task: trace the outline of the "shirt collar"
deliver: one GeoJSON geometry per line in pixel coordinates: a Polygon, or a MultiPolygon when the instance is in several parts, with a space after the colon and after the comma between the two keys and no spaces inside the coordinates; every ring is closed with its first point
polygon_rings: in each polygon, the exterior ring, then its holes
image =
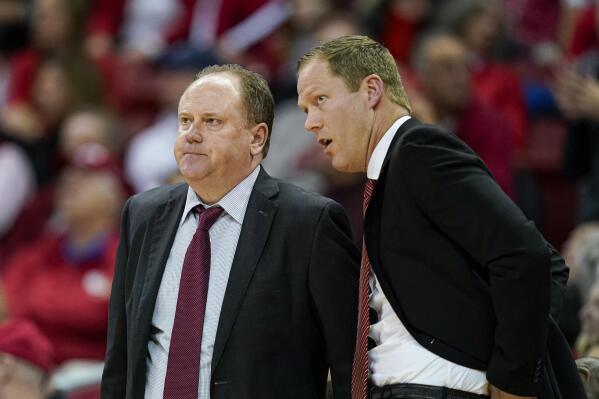
{"type": "Polygon", "coordinates": [[[375,148],[369,161],[367,169],[367,178],[374,180],[378,180],[387,152],[396,133],[400,126],[411,117],[407,115],[396,120],[386,132],[375,148]]]}
{"type": "Polygon", "coordinates": [[[214,206],[219,206],[238,223],[242,224],[244,219],[245,213],[253,187],[260,171],[260,166],[257,166],[249,175],[226,194],[223,198],[213,205],[207,205],[201,201],[199,197],[190,186],[188,188],[186,201],[182,220],[180,224],[184,222],[192,209],[198,205],[202,205],[207,208],[214,206]]]}

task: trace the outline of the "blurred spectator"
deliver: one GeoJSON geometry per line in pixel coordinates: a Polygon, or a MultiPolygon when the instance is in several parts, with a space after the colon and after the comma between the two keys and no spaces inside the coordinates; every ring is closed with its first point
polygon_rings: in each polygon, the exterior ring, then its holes
{"type": "Polygon", "coordinates": [[[109,294],[118,237],[117,233],[118,219],[124,195],[120,180],[92,154],[78,153],[80,167],[70,167],[63,172],[57,186],[55,195],[56,223],[62,227],[60,233],[47,232],[32,244],[17,251],[6,265],[2,276],[7,312],[10,317],[26,318],[34,322],[55,344],[55,363],[75,358],[104,359],[109,294]]]}
{"type": "Polygon", "coordinates": [[[558,38],[561,14],[566,1],[574,2],[579,0],[529,0],[525,1],[519,0],[502,0],[510,30],[520,44],[529,48],[544,43],[556,42],[558,38]]]}
{"type": "Polygon", "coordinates": [[[49,397],[48,374],[51,369],[53,348],[48,339],[32,324],[23,320],[11,320],[0,323],[0,399],[43,399],[49,397]]]}
{"type": "Polygon", "coordinates": [[[500,0],[454,0],[445,4],[439,11],[439,24],[462,39],[469,53],[470,63],[472,74],[473,90],[476,96],[483,102],[502,113],[503,119],[509,124],[512,131],[515,147],[520,149],[525,148],[528,125],[526,107],[520,80],[515,71],[508,65],[499,61],[500,38],[505,38],[505,31],[500,0]]]}
{"type": "Polygon", "coordinates": [[[591,287],[599,280],[599,236],[597,229],[593,229],[586,238],[584,245],[581,247],[576,268],[577,268],[574,282],[579,288],[583,301],[588,301],[589,299],[591,287]]]}
{"type": "Polygon", "coordinates": [[[599,236],[599,222],[588,222],[579,225],[570,233],[562,248],[562,254],[570,270],[569,275],[569,283],[574,283],[580,279],[585,279],[589,277],[588,272],[583,272],[583,277],[578,277],[578,272],[585,253],[586,248],[593,237],[599,236]]]}
{"type": "Polygon", "coordinates": [[[559,23],[559,28],[558,41],[562,49],[566,50],[568,53],[570,50],[570,46],[572,43],[581,18],[589,7],[592,6],[594,0],[562,0],[562,10],[559,23]]]}
{"type": "Polygon", "coordinates": [[[596,357],[585,357],[576,360],[577,367],[578,371],[583,383],[588,399],[599,399],[599,359],[596,357]]]}
{"type": "MultiPolygon", "coordinates": [[[[108,163],[112,161],[112,166],[118,175],[122,175],[119,162],[121,151],[122,140],[120,127],[116,119],[108,112],[100,108],[86,107],[74,112],[67,117],[61,127],[58,139],[58,146],[61,152],[60,157],[63,163],[70,165],[77,164],[76,153],[81,152],[87,152],[93,155],[100,162],[108,163]]],[[[49,229],[48,222],[52,217],[55,186],[55,181],[51,180],[39,188],[35,195],[22,211],[12,228],[0,242],[0,265],[2,265],[2,259],[7,259],[18,248],[29,244],[49,229]]]]}
{"type": "MultiPolygon", "coordinates": [[[[297,96],[293,98],[279,103],[276,107],[271,140],[271,145],[273,149],[264,160],[262,164],[271,175],[291,182],[311,191],[315,191],[333,198],[344,206],[350,219],[354,236],[357,240],[361,240],[362,222],[362,207],[361,202],[362,178],[357,174],[340,173],[333,168],[323,152],[322,146],[315,142],[311,134],[304,128],[305,114],[297,107],[297,96]]],[[[308,9],[303,9],[305,19],[312,22],[319,21],[319,25],[311,27],[312,31],[301,36],[302,40],[312,43],[307,49],[319,42],[325,42],[341,36],[359,34],[359,28],[352,17],[348,14],[342,12],[316,16],[316,10],[311,14],[308,9]]]]}
{"type": "Polygon", "coordinates": [[[576,227],[569,235],[562,248],[562,254],[570,270],[568,283],[564,297],[561,316],[559,323],[560,328],[571,346],[573,346],[580,332],[581,327],[580,322],[579,313],[584,301],[588,298],[588,292],[596,277],[596,272],[592,270],[595,266],[592,266],[593,262],[590,255],[593,251],[593,247],[599,244],[597,240],[599,237],[599,223],[585,223],[576,227]]]}
{"type": "MultiPolygon", "coordinates": [[[[329,192],[334,186],[344,186],[348,175],[336,173],[322,152],[322,147],[314,141],[310,133],[304,128],[305,114],[297,107],[297,96],[279,103],[276,108],[274,125],[270,141],[275,149],[262,163],[272,175],[292,182],[299,185],[308,190],[323,193],[329,192]]],[[[306,9],[302,9],[307,20],[314,18],[320,24],[311,27],[312,31],[301,37],[307,43],[301,44],[297,43],[299,47],[309,43],[305,51],[319,42],[329,41],[342,36],[358,34],[358,27],[355,22],[348,14],[338,13],[317,16],[306,9]]],[[[293,68],[294,92],[296,93],[295,83],[296,79],[295,72],[297,57],[293,61],[293,68]]],[[[356,180],[351,178],[351,182],[356,180]]]]}
{"type": "Polygon", "coordinates": [[[567,54],[568,58],[573,59],[581,56],[590,51],[597,51],[599,44],[599,16],[597,12],[597,6],[595,3],[591,3],[581,11],[578,14],[567,50],[567,54]]]}
{"type": "Polygon", "coordinates": [[[219,1],[187,0],[128,0],[125,9],[125,16],[122,31],[124,46],[131,59],[151,59],[165,49],[167,45],[180,41],[188,42],[197,49],[204,50],[213,49],[224,61],[247,64],[254,63],[257,69],[269,76],[275,67],[276,56],[267,44],[268,37],[289,18],[290,10],[286,0],[223,0],[219,1]]]}
{"type": "Polygon", "coordinates": [[[185,45],[176,45],[167,49],[157,60],[158,73],[157,82],[157,90],[161,105],[160,113],[154,124],[134,137],[130,144],[125,160],[125,165],[127,176],[136,192],[141,192],[165,183],[171,176],[178,173],[178,168],[172,152],[164,150],[172,147],[178,132],[178,119],[177,112],[179,99],[184,90],[194,79],[197,72],[204,67],[220,63],[211,52],[206,51],[202,52],[185,45]]]}
{"type": "Polygon", "coordinates": [[[61,57],[47,58],[40,62],[33,78],[29,102],[7,107],[4,111],[4,119],[5,133],[21,144],[32,162],[38,183],[41,185],[50,179],[55,171],[58,129],[65,116],[70,112],[83,104],[96,104],[102,101],[101,86],[97,76],[86,62],[80,58],[68,56],[61,57]]]}
{"type": "Polygon", "coordinates": [[[580,315],[582,323],[582,332],[577,341],[576,346],[576,350],[579,357],[586,357],[590,356],[595,357],[599,357],[599,284],[594,284],[590,291],[588,299],[582,309],[580,315]]]}
{"type": "Polygon", "coordinates": [[[512,195],[512,162],[513,146],[512,131],[504,116],[499,114],[492,108],[478,99],[473,92],[466,48],[460,40],[448,34],[438,33],[425,37],[419,46],[415,57],[423,91],[437,123],[454,132],[476,151],[489,168],[502,188],[507,194],[512,195]]]}
{"type": "Polygon", "coordinates": [[[84,49],[86,54],[93,59],[100,59],[109,55],[113,52],[117,34],[122,22],[122,18],[126,1],[124,0],[100,0],[92,2],[89,18],[87,22],[86,36],[84,42],[84,49]]]}
{"type": "Polygon", "coordinates": [[[11,143],[3,142],[0,141],[0,191],[2,194],[2,207],[0,207],[0,239],[10,229],[13,223],[27,202],[34,193],[35,187],[35,179],[31,165],[22,150],[17,146],[11,143]]]}
{"type": "Polygon", "coordinates": [[[433,0],[383,0],[372,10],[367,18],[369,28],[376,37],[379,37],[381,43],[388,48],[391,53],[397,61],[400,68],[400,72],[408,66],[413,48],[420,33],[430,25],[432,13],[437,2],[433,0]]]}
{"type": "Polygon", "coordinates": [[[599,112],[599,80],[599,58],[587,59],[579,64],[580,70],[566,68],[559,73],[555,96],[561,111],[568,121],[568,130],[564,147],[563,168],[567,176],[579,183],[580,204],[579,211],[579,222],[599,220],[599,112]]]}
{"type": "Polygon", "coordinates": [[[123,142],[123,134],[117,119],[109,112],[101,108],[91,107],[82,107],[71,113],[65,120],[62,126],[59,139],[59,144],[61,155],[68,163],[72,163],[78,150],[84,145],[93,144],[98,144],[108,151],[107,156],[115,160],[120,158],[123,142]]]}
{"type": "Polygon", "coordinates": [[[85,22],[86,2],[82,1],[50,0],[33,0],[32,16],[30,28],[32,39],[31,47],[15,55],[11,64],[11,80],[9,90],[9,105],[21,105],[29,101],[35,73],[42,59],[48,56],[55,56],[68,53],[78,53],[82,29],[85,22]]]}
{"type": "Polygon", "coordinates": [[[271,79],[269,83],[274,83],[273,91],[277,102],[281,99],[296,99],[297,95],[296,86],[297,79],[296,74],[296,62],[304,53],[318,43],[314,33],[323,25],[327,25],[327,19],[338,17],[343,20],[348,14],[343,10],[334,10],[332,0],[288,0],[291,7],[291,14],[288,22],[281,31],[279,38],[282,43],[282,57],[284,61],[276,83],[271,79]]]}
{"type": "Polygon", "coordinates": [[[6,102],[9,73],[9,60],[13,53],[22,49],[28,44],[28,27],[26,21],[27,10],[29,6],[27,0],[8,0],[3,2],[0,8],[0,107],[5,106],[6,102]]]}
{"type": "MultiPolygon", "coordinates": [[[[80,95],[95,90],[91,98],[95,102],[101,102],[103,98],[100,89],[104,83],[108,88],[112,84],[113,62],[107,59],[91,64],[84,55],[82,47],[83,31],[87,20],[88,2],[84,0],[33,0],[30,30],[32,38],[30,47],[16,54],[11,60],[7,99],[8,104],[1,114],[5,133],[26,142],[36,141],[41,137],[53,133],[46,128],[48,123],[39,112],[40,98],[35,98],[36,85],[48,80],[47,73],[48,65],[61,70],[63,83],[70,83],[68,90],[72,102],[82,99],[80,95]]],[[[62,85],[59,90],[53,91],[63,91],[62,85]]],[[[106,92],[112,93],[113,89],[106,92]]]]}

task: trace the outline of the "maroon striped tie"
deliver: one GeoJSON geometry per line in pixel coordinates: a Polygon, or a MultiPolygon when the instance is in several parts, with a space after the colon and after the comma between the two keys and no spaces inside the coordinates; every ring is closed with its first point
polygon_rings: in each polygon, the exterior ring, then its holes
{"type": "MultiPolygon", "coordinates": [[[[352,399],[366,399],[368,387],[368,338],[370,325],[369,314],[369,302],[370,290],[369,281],[371,270],[371,265],[366,248],[365,242],[363,239],[361,264],[359,282],[358,315],[356,342],[352,371],[352,387],[351,394],[352,399]]],[[[363,213],[365,214],[369,204],[377,180],[368,179],[365,186],[363,200],[363,213]]]]}
{"type": "Polygon", "coordinates": [[[199,205],[193,209],[198,214],[199,220],[197,229],[186,251],[182,269],[175,316],[170,343],[163,399],[197,399],[198,394],[201,342],[206,306],[210,268],[211,251],[210,244],[209,229],[216,221],[223,210],[220,206],[206,209],[199,205]]]}

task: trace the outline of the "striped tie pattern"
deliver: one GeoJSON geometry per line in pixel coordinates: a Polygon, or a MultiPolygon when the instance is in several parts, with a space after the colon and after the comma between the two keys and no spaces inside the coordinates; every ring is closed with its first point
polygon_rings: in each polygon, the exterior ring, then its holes
{"type": "MultiPolygon", "coordinates": [[[[368,338],[370,325],[369,312],[369,303],[370,289],[369,282],[371,270],[371,266],[366,249],[365,241],[363,239],[361,264],[359,282],[358,315],[356,342],[352,371],[352,387],[351,394],[352,399],[366,399],[368,386],[368,338]]],[[[365,214],[369,204],[377,180],[368,179],[365,186],[363,200],[363,213],[365,214]]]]}
{"type": "Polygon", "coordinates": [[[180,280],[175,317],[170,342],[163,399],[197,399],[198,395],[201,344],[210,272],[211,250],[209,232],[210,227],[214,224],[223,210],[219,207],[205,208],[200,205],[193,209],[199,216],[198,227],[186,251],[180,280]]]}

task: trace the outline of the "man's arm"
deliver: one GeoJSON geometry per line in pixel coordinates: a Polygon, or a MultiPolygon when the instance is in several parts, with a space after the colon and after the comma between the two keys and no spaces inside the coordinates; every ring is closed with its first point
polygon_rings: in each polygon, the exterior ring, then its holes
{"type": "Polygon", "coordinates": [[[125,280],[128,255],[128,211],[130,201],[127,201],[123,209],[121,223],[119,247],[117,253],[109,309],[107,348],[101,386],[101,399],[122,399],[126,397],[127,357],[127,332],[125,306],[125,280]]]}
{"type": "Polygon", "coordinates": [[[535,396],[537,392],[538,378],[541,372],[541,359],[545,350],[550,309],[551,271],[551,253],[544,240],[532,222],[528,221],[516,205],[503,193],[479,158],[474,154],[457,138],[438,129],[413,129],[402,138],[397,163],[392,163],[389,176],[403,180],[408,187],[410,196],[414,197],[419,206],[438,228],[459,245],[483,267],[487,269],[490,277],[490,291],[497,323],[494,339],[494,346],[487,370],[487,378],[491,384],[506,392],[523,396],[535,396]]]}
{"type": "Polygon", "coordinates": [[[335,398],[350,398],[352,364],[355,341],[357,317],[357,305],[359,266],[359,252],[352,240],[351,230],[347,216],[340,205],[331,201],[323,210],[313,239],[309,277],[310,290],[316,314],[324,336],[331,373],[335,398]]]}

